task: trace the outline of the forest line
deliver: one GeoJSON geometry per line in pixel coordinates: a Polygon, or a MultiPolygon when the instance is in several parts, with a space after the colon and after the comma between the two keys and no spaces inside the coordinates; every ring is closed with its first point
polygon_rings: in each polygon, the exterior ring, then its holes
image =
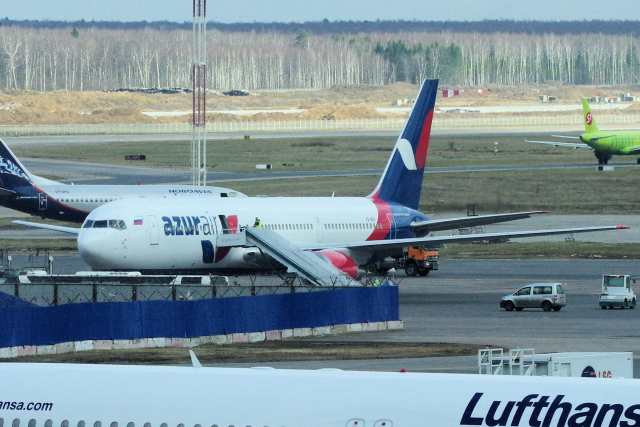
{"type": "MultiPolygon", "coordinates": [[[[585,33],[577,34],[529,33],[438,31],[316,33],[301,29],[296,32],[278,31],[224,31],[209,29],[207,33],[207,88],[221,91],[233,89],[252,90],[320,89],[347,84],[387,84],[399,81],[417,83],[428,77],[440,78],[442,87],[479,87],[493,83],[504,85],[560,81],[570,84],[590,84],[619,85],[638,83],[640,74],[640,40],[631,32],[624,34],[585,33]]],[[[142,87],[190,87],[192,34],[190,30],[145,28],[127,29],[58,27],[10,25],[0,19],[0,89],[48,91],[61,89],[76,91],[142,87]]]]}

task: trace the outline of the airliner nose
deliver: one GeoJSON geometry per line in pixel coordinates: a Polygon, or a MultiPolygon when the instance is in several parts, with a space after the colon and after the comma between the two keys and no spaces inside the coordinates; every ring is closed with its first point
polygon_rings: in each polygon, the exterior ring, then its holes
{"type": "Polygon", "coordinates": [[[90,229],[84,230],[82,228],[78,235],[77,243],[79,253],[84,262],[88,264],[93,270],[101,269],[102,264],[104,263],[103,250],[104,236],[100,233],[95,233],[90,229]]]}

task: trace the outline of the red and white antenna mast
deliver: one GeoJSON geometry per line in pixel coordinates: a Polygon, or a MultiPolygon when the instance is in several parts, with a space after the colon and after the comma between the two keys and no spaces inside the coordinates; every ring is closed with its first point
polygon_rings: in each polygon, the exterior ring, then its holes
{"type": "Polygon", "coordinates": [[[192,165],[192,185],[206,186],[206,73],[206,0],[193,0],[193,51],[192,74],[193,104],[193,129],[191,165],[192,165]]]}

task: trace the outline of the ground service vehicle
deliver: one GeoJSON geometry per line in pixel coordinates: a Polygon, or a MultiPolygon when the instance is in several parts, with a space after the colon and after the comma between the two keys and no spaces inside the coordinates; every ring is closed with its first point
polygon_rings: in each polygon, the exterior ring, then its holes
{"type": "Polygon", "coordinates": [[[407,276],[414,277],[419,274],[421,276],[426,276],[432,270],[437,270],[439,263],[439,253],[437,249],[426,249],[422,246],[410,247],[405,251],[403,256],[398,258],[388,258],[375,264],[369,269],[372,273],[385,274],[392,268],[397,270],[404,269],[407,276]]]}
{"type": "MultiPolygon", "coordinates": [[[[623,308],[635,308],[636,304],[636,296],[631,288],[631,279],[629,275],[603,275],[602,286],[602,292],[599,299],[599,304],[602,309],[618,307],[623,308]]],[[[633,281],[635,284],[635,279],[633,281]]]]}
{"type": "Polygon", "coordinates": [[[512,294],[504,296],[500,302],[500,307],[508,311],[520,311],[524,308],[541,308],[545,311],[558,311],[566,305],[566,301],[564,285],[560,283],[534,283],[524,287],[512,294]]]}

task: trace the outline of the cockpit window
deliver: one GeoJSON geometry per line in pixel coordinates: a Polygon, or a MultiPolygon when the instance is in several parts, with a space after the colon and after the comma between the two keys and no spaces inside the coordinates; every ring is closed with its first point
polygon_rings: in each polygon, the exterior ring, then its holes
{"type": "Polygon", "coordinates": [[[122,220],[99,220],[93,221],[88,219],[83,226],[83,228],[113,228],[119,230],[124,230],[127,228],[125,222],[122,220]]]}
{"type": "Polygon", "coordinates": [[[112,228],[123,230],[126,229],[126,226],[124,221],[122,220],[109,220],[109,227],[112,228]]]}

